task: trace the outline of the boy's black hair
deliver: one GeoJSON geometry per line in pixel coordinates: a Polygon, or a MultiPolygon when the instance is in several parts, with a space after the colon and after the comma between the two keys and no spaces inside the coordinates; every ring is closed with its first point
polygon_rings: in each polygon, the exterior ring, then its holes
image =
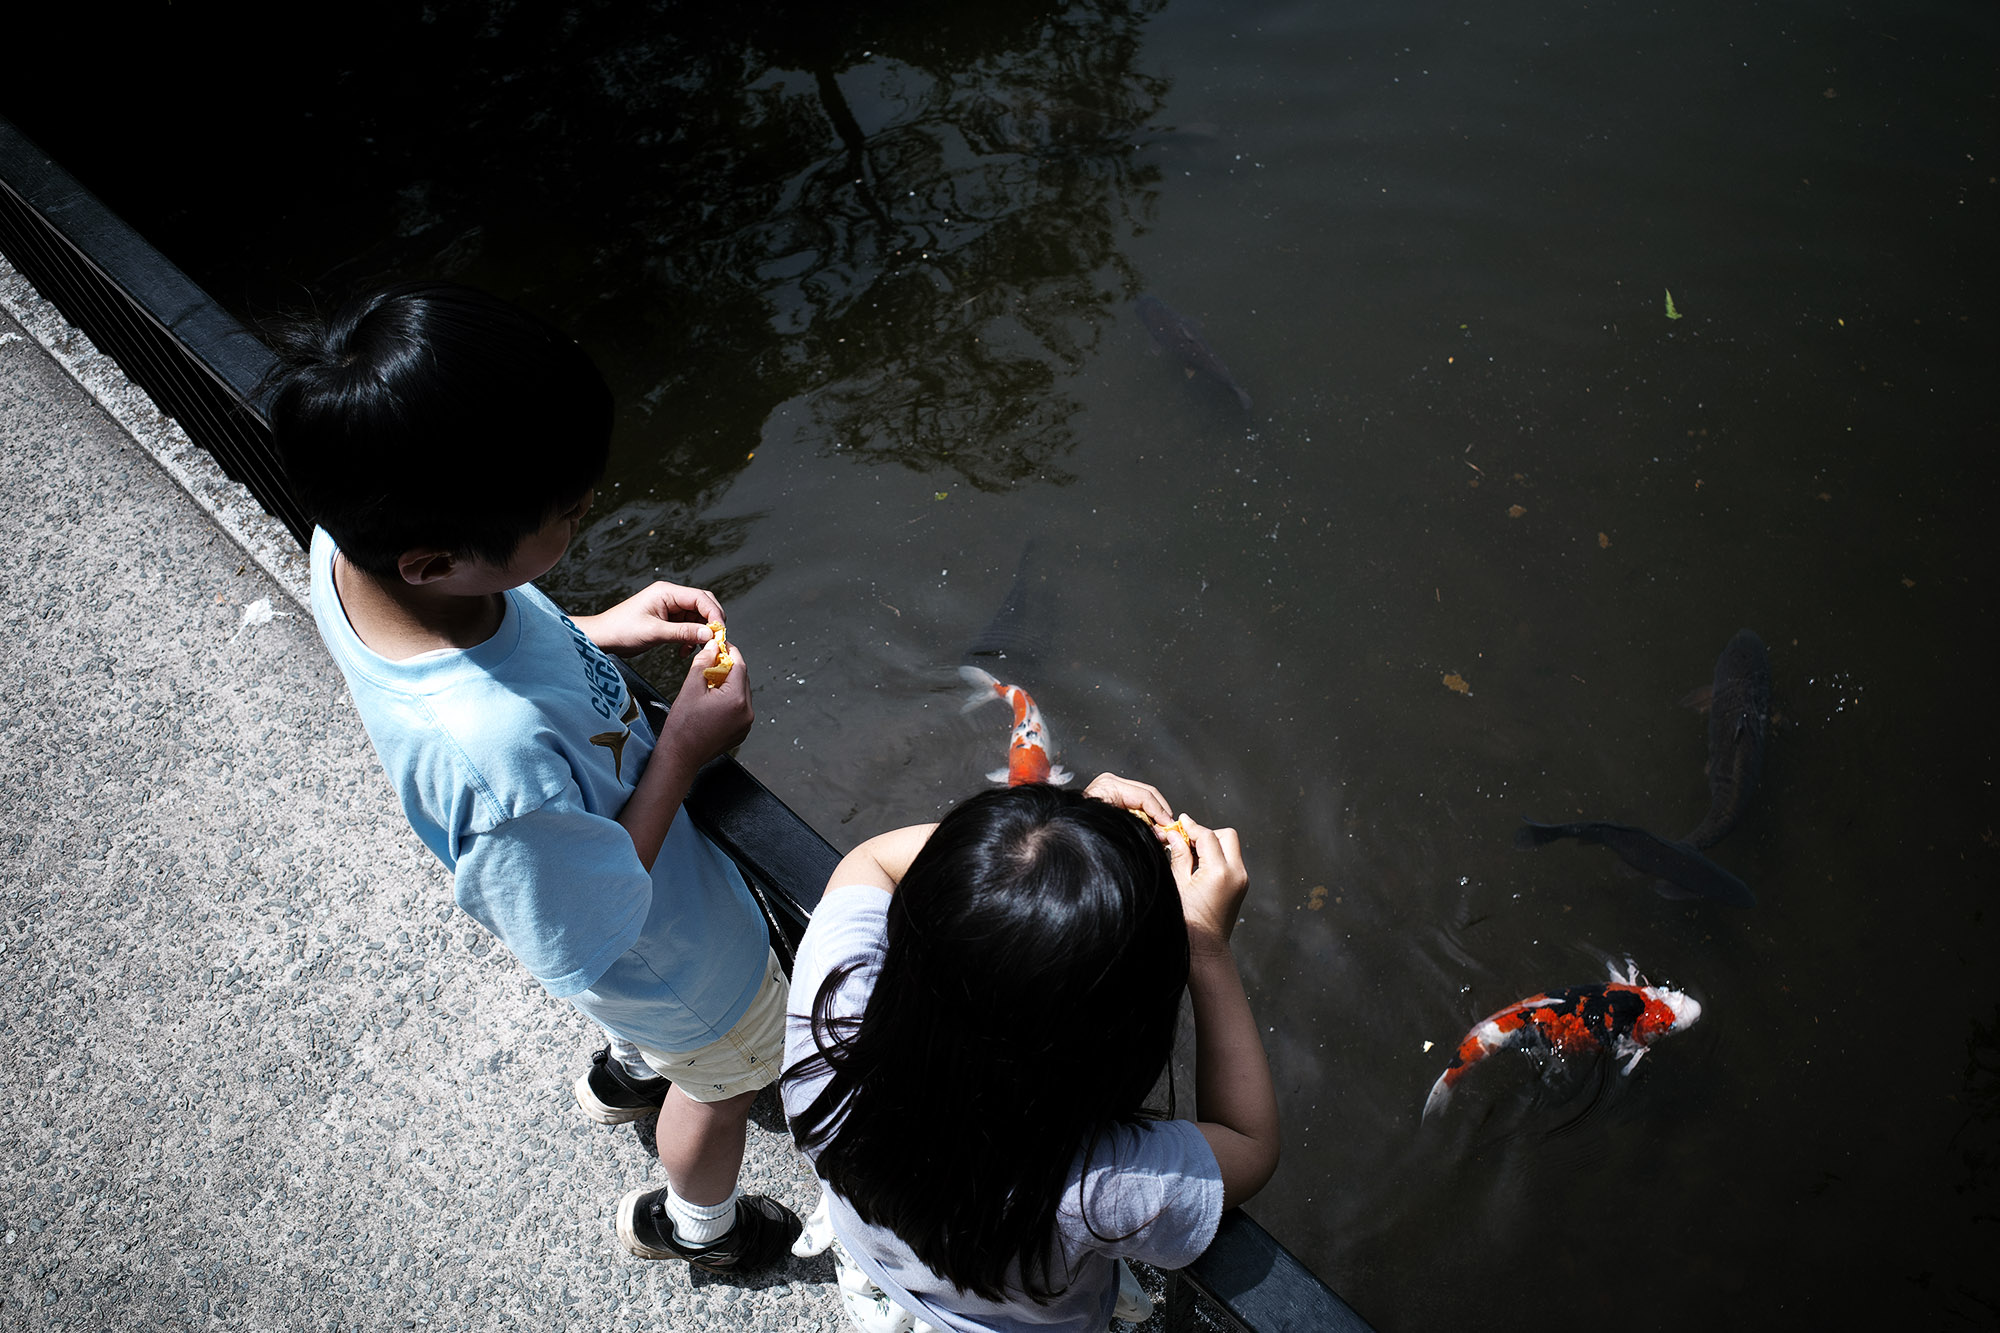
{"type": "Polygon", "coordinates": [[[432,547],[498,564],[510,559],[521,541],[597,483],[608,460],[612,410],[611,393],[590,358],[575,341],[516,305],[474,289],[442,282],[407,282],[350,301],[327,320],[305,320],[274,331],[279,359],[269,417],[288,480],[311,519],[327,530],[350,563],[382,578],[395,576],[399,557],[413,548],[432,547]]]}
{"type": "Polygon", "coordinates": [[[1141,820],[1109,804],[1042,784],[1025,784],[973,796],[948,813],[910,864],[890,902],[880,968],[859,1021],[833,1017],[832,1001],[859,963],[835,969],[820,987],[811,1016],[816,1050],[785,1071],[786,1081],[831,1074],[821,1093],[790,1122],[799,1146],[816,1150],[815,1171],[867,1221],[893,1231],[928,1268],[961,1289],[997,1301],[1017,1294],[1043,1301],[1067,1285],[1052,1241],[1070,1174],[1116,1127],[1162,1116],[1147,1103],[1170,1057],[1190,966],[1184,913],[1165,850],[1141,820]]]}

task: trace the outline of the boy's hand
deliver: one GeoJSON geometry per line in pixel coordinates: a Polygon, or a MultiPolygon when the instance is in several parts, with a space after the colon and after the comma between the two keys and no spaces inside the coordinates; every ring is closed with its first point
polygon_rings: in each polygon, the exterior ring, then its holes
{"type": "Polygon", "coordinates": [[[1146,816],[1155,826],[1173,823],[1171,808],[1161,792],[1151,784],[1125,779],[1109,772],[1098,775],[1085,789],[1083,795],[1146,816]]]}
{"type": "Polygon", "coordinates": [[[1184,838],[1168,834],[1167,845],[1172,869],[1181,895],[1192,948],[1226,948],[1248,889],[1248,875],[1242,859],[1239,837],[1233,828],[1210,830],[1183,814],[1178,822],[1189,834],[1184,838]]]}
{"type": "Polygon", "coordinates": [[[629,658],[656,646],[675,643],[695,648],[710,641],[709,623],[723,623],[723,612],[719,602],[710,591],[657,581],[640,592],[597,615],[574,617],[574,622],[599,647],[618,656],[629,658]]]}
{"type": "Polygon", "coordinates": [[[741,744],[751,729],[754,719],[747,679],[747,663],[738,644],[729,645],[736,664],[722,684],[711,688],[702,674],[705,668],[714,665],[720,649],[711,639],[693,658],[681,688],[672,705],[662,731],[660,745],[669,746],[693,768],[741,744]]]}

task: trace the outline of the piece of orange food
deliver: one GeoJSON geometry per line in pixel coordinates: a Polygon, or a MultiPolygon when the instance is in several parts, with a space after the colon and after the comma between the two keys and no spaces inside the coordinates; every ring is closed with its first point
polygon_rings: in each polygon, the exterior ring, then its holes
{"type": "Polygon", "coordinates": [[[703,670],[706,686],[711,689],[717,688],[726,681],[735,662],[727,644],[724,624],[711,621],[708,626],[714,641],[720,647],[716,662],[703,670]]]}
{"type": "Polygon", "coordinates": [[[1161,830],[1179,833],[1183,839],[1192,842],[1191,836],[1179,818],[1169,824],[1163,824],[1141,810],[1132,808],[1131,812],[1145,822],[1161,830]]]}

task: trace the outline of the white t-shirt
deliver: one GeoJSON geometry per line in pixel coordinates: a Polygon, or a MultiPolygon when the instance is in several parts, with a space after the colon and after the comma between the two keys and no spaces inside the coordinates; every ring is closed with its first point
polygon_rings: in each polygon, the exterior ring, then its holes
{"type": "MultiPolygon", "coordinates": [[[[1080,1161],[1057,1212],[1059,1240],[1070,1277],[1068,1287],[1047,1304],[1037,1304],[1010,1281],[1016,1299],[998,1304],[959,1290],[924,1266],[894,1232],[863,1222],[841,1196],[828,1189],[829,1213],[835,1234],[852,1259],[899,1305],[943,1329],[974,1333],[1105,1333],[1116,1301],[1116,1258],[1130,1258],[1161,1268],[1182,1268],[1208,1247],[1221,1217],[1223,1190],[1218,1161],[1195,1123],[1172,1119],[1119,1128],[1099,1144],[1087,1167],[1080,1161]]],[[[785,1061],[788,1068],[815,1053],[810,1023],[818,991],[829,973],[852,960],[863,962],[834,996],[833,1017],[860,1017],[880,969],[890,896],[876,887],[858,885],[830,888],[814,913],[797,955],[788,1009],[785,1061]]],[[[818,1096],[831,1074],[784,1082],[783,1097],[788,1115],[797,1116],[818,1096]]]]}

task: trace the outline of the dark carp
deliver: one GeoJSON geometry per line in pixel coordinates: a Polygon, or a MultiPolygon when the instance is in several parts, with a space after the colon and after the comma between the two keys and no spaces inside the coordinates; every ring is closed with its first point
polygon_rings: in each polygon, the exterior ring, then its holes
{"type": "Polygon", "coordinates": [[[1655,887],[1663,896],[1708,898],[1742,907],[1755,907],[1755,895],[1746,884],[1685,841],[1669,841],[1638,827],[1605,821],[1546,824],[1526,819],[1515,835],[1515,847],[1528,851],[1565,837],[1606,846],[1634,869],[1655,877],[1655,887]]]}
{"type": "Polygon", "coordinates": [[[1666,898],[1709,898],[1745,907],[1756,905],[1750,887],[1702,853],[1732,831],[1757,788],[1762,769],[1771,698],[1771,675],[1768,651],[1756,633],[1744,628],[1734,635],[1716,661],[1710,684],[1699,688],[1680,702],[1707,709],[1709,716],[1709,755],[1706,767],[1712,803],[1699,824],[1680,840],[1667,840],[1639,827],[1604,821],[1546,824],[1527,819],[1515,835],[1515,846],[1526,851],[1566,837],[1606,846],[1635,870],[1654,876],[1654,889],[1666,898]]]}
{"type": "Polygon", "coordinates": [[[1768,651],[1759,636],[1747,628],[1737,632],[1716,661],[1712,683],[1690,694],[1682,703],[1708,711],[1709,755],[1706,769],[1712,802],[1705,818],[1680,841],[1704,849],[1720,841],[1734,828],[1757,788],[1763,764],[1771,695],[1771,672],[1768,651]]]}
{"type": "Polygon", "coordinates": [[[1150,295],[1141,295],[1136,302],[1136,311],[1160,348],[1175,358],[1189,377],[1199,374],[1219,383],[1233,393],[1246,413],[1251,408],[1252,400],[1203,337],[1194,323],[1150,295]]]}
{"type": "Polygon", "coordinates": [[[1038,539],[1031,537],[1024,543],[1008,593],[997,613],[964,650],[963,661],[976,665],[973,659],[991,657],[1009,659],[1011,674],[1040,665],[1052,647],[1061,623],[1056,603],[1056,592],[1041,565],[1038,539]]]}

